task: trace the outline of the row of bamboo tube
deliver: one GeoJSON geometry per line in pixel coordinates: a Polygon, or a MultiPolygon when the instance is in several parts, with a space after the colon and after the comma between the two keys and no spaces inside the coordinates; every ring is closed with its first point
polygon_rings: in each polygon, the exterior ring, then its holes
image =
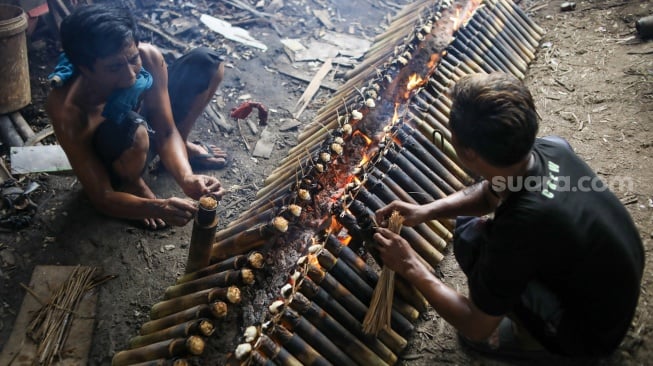
{"type": "MultiPolygon", "coordinates": [[[[191,355],[196,334],[208,336],[211,332],[206,319],[219,317],[235,284],[248,284],[252,277],[243,264],[248,258],[243,254],[274,242],[301,226],[306,231],[305,210],[316,211],[313,196],[323,190],[342,194],[331,215],[335,224],[327,231],[316,229],[311,253],[298,262],[296,271],[281,290],[281,299],[271,304],[267,323],[248,327],[243,342],[233,353],[229,364],[279,365],[309,365],[356,364],[393,365],[398,361],[414,329],[413,323],[429,304],[412,285],[398,277],[390,327],[375,335],[363,334],[361,325],[368,308],[372,291],[378,280],[378,270],[370,266],[356,252],[370,241],[370,218],[375,210],[396,199],[422,204],[444,197],[474,182],[461,167],[452,147],[448,119],[451,102],[447,95],[448,88],[461,77],[469,73],[503,71],[522,78],[544,32],[509,0],[489,0],[483,3],[459,29],[453,31],[453,42],[440,51],[437,65],[420,75],[426,82],[405,100],[399,121],[371,121],[383,117],[394,101],[383,101],[397,85],[403,67],[410,64],[422,42],[427,42],[453,14],[450,1],[415,1],[402,11],[383,35],[379,36],[360,66],[348,74],[349,80],[319,112],[312,124],[299,135],[299,143],[270,175],[248,210],[218,233],[207,256],[220,264],[209,265],[183,277],[165,292],[165,300],[152,307],[151,321],[143,325],[141,334],[130,342],[134,347],[155,341],[163,345],[156,349],[185,349],[185,355],[191,355]],[[353,160],[352,145],[357,130],[365,130],[366,137],[377,132],[376,155],[366,165],[353,160]],[[359,179],[357,184],[336,183],[335,187],[323,184],[324,176],[343,169],[346,164],[360,167],[353,174],[359,179]],[[370,123],[383,122],[390,128],[370,131],[370,123]],[[351,240],[347,246],[342,243],[342,235],[351,240]],[[345,149],[339,154],[334,144],[345,149]],[[175,333],[173,340],[163,334],[175,333]]],[[[444,258],[442,253],[452,236],[452,223],[445,220],[434,220],[412,228],[404,227],[401,232],[428,266],[433,269],[444,258]]],[[[138,362],[184,362],[160,350],[158,359],[138,362]]]]}

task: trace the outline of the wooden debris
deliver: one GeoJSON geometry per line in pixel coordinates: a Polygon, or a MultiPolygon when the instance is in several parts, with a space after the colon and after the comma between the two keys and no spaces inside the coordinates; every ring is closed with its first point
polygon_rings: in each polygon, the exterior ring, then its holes
{"type": "Polygon", "coordinates": [[[267,50],[267,46],[252,37],[247,30],[239,27],[234,27],[229,23],[225,21],[203,13],[200,17],[200,21],[212,30],[222,35],[226,38],[231,40],[237,42],[266,51],[267,50]]]}
{"type": "Polygon", "coordinates": [[[213,125],[215,130],[224,132],[229,133],[233,131],[233,126],[227,122],[220,112],[219,113],[218,108],[214,103],[210,103],[205,109],[206,116],[210,120],[213,125]]]}
{"type": "Polygon", "coordinates": [[[322,80],[328,73],[332,67],[331,59],[327,59],[311,81],[303,94],[300,98],[295,106],[295,113],[293,114],[295,118],[299,118],[299,117],[315,94],[319,88],[322,80]]]}
{"type": "Polygon", "coordinates": [[[181,50],[185,50],[188,48],[188,44],[179,40],[173,36],[166,33],[154,26],[139,20],[138,25],[141,27],[158,35],[175,47],[181,50]]]}
{"type": "MultiPolygon", "coordinates": [[[[311,78],[303,74],[299,71],[285,64],[280,64],[276,66],[276,71],[282,74],[293,78],[299,80],[307,82],[311,82],[311,78]]],[[[327,81],[322,80],[318,86],[331,91],[337,91],[339,87],[338,84],[327,81]]]]}
{"type": "Polygon", "coordinates": [[[40,141],[54,133],[53,127],[52,126],[48,126],[48,127],[42,130],[35,134],[25,141],[24,146],[29,146],[40,145],[40,141]]]}
{"type": "Polygon", "coordinates": [[[260,139],[257,142],[255,146],[254,150],[252,154],[253,156],[258,157],[269,158],[274,148],[276,140],[276,136],[270,132],[268,128],[266,128],[262,131],[260,139]]]}
{"type": "Polygon", "coordinates": [[[313,13],[316,17],[326,28],[331,30],[335,29],[335,27],[331,21],[330,18],[330,14],[329,16],[328,10],[324,9],[320,10],[315,9],[314,8],[313,13]]]}

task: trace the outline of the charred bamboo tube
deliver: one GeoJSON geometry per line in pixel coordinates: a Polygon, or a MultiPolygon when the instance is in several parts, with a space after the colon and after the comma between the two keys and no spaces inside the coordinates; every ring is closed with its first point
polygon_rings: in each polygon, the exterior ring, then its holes
{"type": "MultiPolygon", "coordinates": [[[[415,144],[410,144],[412,147],[411,152],[423,158],[425,162],[429,160],[429,157],[435,157],[446,169],[454,174],[460,181],[457,185],[455,181],[447,180],[452,187],[457,190],[462,189],[467,185],[471,184],[475,181],[463,170],[462,170],[458,164],[449,158],[424,136],[418,133],[408,125],[403,124],[400,130],[396,130],[396,135],[402,142],[402,146],[406,146],[406,142],[410,142],[409,136],[415,141],[415,144]],[[420,154],[425,150],[429,153],[425,155],[420,154]],[[419,146],[423,147],[421,151],[415,147],[419,146]]],[[[437,164],[426,164],[430,167],[432,167],[437,164]]]]}
{"type": "MultiPolygon", "coordinates": [[[[373,289],[359,277],[344,263],[337,260],[332,254],[325,250],[321,250],[317,256],[320,264],[340,282],[359,298],[364,304],[369,304],[371,299],[373,289]]],[[[419,311],[404,303],[393,303],[392,318],[392,328],[396,330],[400,335],[405,336],[411,334],[414,328],[409,319],[416,320],[419,315],[419,311]]]]}
{"type": "Polygon", "coordinates": [[[274,341],[264,334],[259,336],[257,343],[258,347],[264,354],[277,364],[284,366],[302,366],[302,363],[298,360],[291,354],[285,349],[274,342],[274,341]]]}
{"type": "MultiPolygon", "coordinates": [[[[520,71],[525,72],[528,66],[527,59],[512,46],[506,43],[503,37],[494,32],[492,28],[486,27],[481,27],[476,20],[472,19],[466,26],[466,30],[470,33],[472,37],[479,37],[484,44],[488,47],[499,46],[502,51],[502,55],[514,63],[516,67],[518,67],[520,71]]],[[[485,22],[485,19],[481,20],[485,22]]]]}
{"type": "Polygon", "coordinates": [[[428,120],[429,124],[443,135],[447,141],[451,141],[451,133],[449,129],[448,122],[448,116],[446,116],[440,111],[432,104],[425,101],[420,95],[421,94],[417,94],[412,98],[419,103],[420,107],[419,109],[421,113],[413,113],[423,117],[431,117],[428,120]]]}
{"type": "Polygon", "coordinates": [[[218,222],[216,210],[219,202],[213,197],[207,195],[200,198],[198,209],[193,225],[187,261],[185,270],[187,274],[198,270],[209,265],[211,249],[218,222]]]}
{"type": "MultiPolygon", "coordinates": [[[[378,281],[379,276],[372,268],[347,245],[343,245],[335,236],[329,235],[325,241],[325,248],[336,257],[342,260],[346,263],[364,280],[371,286],[375,286],[378,281]]],[[[412,285],[402,281],[400,277],[396,277],[396,289],[400,296],[414,307],[421,313],[427,310],[428,303],[421,293],[415,289],[412,285]],[[413,287],[413,290],[408,288],[413,287]]]]}
{"type": "Polygon", "coordinates": [[[528,32],[518,21],[513,22],[513,16],[508,13],[501,7],[494,4],[494,6],[486,8],[495,16],[495,22],[499,21],[502,23],[498,23],[502,27],[507,27],[508,30],[519,37],[529,49],[534,49],[537,47],[537,43],[528,32]]]}
{"type": "Polygon", "coordinates": [[[414,198],[418,202],[422,204],[431,202],[436,199],[432,196],[416,183],[409,174],[410,172],[403,171],[403,169],[396,164],[392,163],[385,157],[377,160],[374,166],[394,180],[400,186],[414,198]]]}
{"type": "Polygon", "coordinates": [[[491,60],[499,67],[502,72],[511,73],[521,79],[525,75],[516,66],[515,62],[507,58],[504,54],[508,50],[502,50],[499,44],[492,44],[480,33],[472,34],[472,32],[466,28],[462,28],[457,31],[457,33],[460,37],[468,40],[468,43],[473,45],[473,47],[480,53],[484,55],[484,59],[491,60]],[[483,41],[484,39],[488,42],[487,43],[483,41]]]}
{"type": "MultiPolygon", "coordinates": [[[[383,176],[378,179],[374,176],[368,176],[368,184],[371,188],[369,190],[385,203],[403,199],[393,193],[388,186],[394,186],[397,184],[393,181],[389,182],[390,180],[387,176],[383,177],[383,176]],[[383,184],[382,181],[388,183],[388,185],[383,184]]],[[[440,252],[446,247],[446,241],[432,231],[426,223],[422,223],[412,227],[417,231],[417,233],[421,236],[430,244],[435,247],[435,252],[433,253],[422,255],[426,258],[432,257],[436,260],[439,259],[440,261],[444,258],[440,252]]]]}
{"type": "Polygon", "coordinates": [[[482,68],[485,73],[490,73],[496,70],[500,70],[492,61],[488,60],[483,60],[479,54],[468,44],[464,44],[462,40],[458,37],[451,43],[448,49],[452,52],[455,50],[457,55],[460,54],[464,55],[471,59],[475,62],[482,68]]]}
{"type": "Polygon", "coordinates": [[[423,172],[401,153],[404,150],[403,147],[399,153],[394,149],[391,148],[386,150],[386,156],[389,161],[395,164],[416,183],[422,189],[435,199],[445,198],[448,195],[440,189],[437,185],[426,176],[423,172]]]}
{"type": "Polygon", "coordinates": [[[212,303],[216,301],[228,301],[229,303],[236,304],[240,303],[241,297],[240,289],[234,285],[226,288],[221,287],[217,288],[212,288],[200,291],[190,294],[159,302],[153,305],[150,312],[150,318],[153,320],[161,318],[199,305],[212,303]]]}
{"type": "Polygon", "coordinates": [[[273,325],[268,331],[269,336],[288,351],[304,365],[319,366],[326,366],[333,365],[328,361],[311,346],[302,339],[302,338],[279,325],[273,325]]]}
{"type": "Polygon", "coordinates": [[[510,49],[515,56],[520,60],[523,65],[524,71],[528,68],[528,63],[532,60],[531,53],[525,50],[524,46],[520,46],[514,43],[519,42],[519,40],[515,38],[508,32],[499,30],[494,23],[492,17],[487,16],[489,12],[479,12],[478,18],[474,18],[468,23],[468,27],[475,31],[487,33],[489,38],[499,42],[506,48],[510,49]]]}
{"type": "MultiPolygon", "coordinates": [[[[343,285],[338,282],[332,275],[313,265],[309,265],[308,275],[310,279],[326,292],[331,295],[335,300],[353,316],[357,319],[358,323],[361,324],[367,311],[367,307],[343,285]]],[[[391,328],[386,328],[380,332],[379,339],[397,354],[401,353],[405,348],[407,344],[407,340],[391,328]]]]}
{"type": "MultiPolygon", "coordinates": [[[[404,149],[402,153],[414,164],[421,167],[424,173],[428,172],[427,176],[446,193],[450,194],[465,187],[460,178],[451,171],[439,160],[430,154],[430,150],[438,151],[442,159],[447,158],[441,151],[434,146],[427,150],[411,136],[407,134],[402,130],[398,130],[396,135],[404,149]]],[[[462,169],[458,168],[459,174],[463,174],[462,169]]],[[[455,163],[449,160],[450,165],[455,165],[455,163]]],[[[423,142],[428,144],[428,141],[423,142]]]]}
{"type": "Polygon", "coordinates": [[[257,351],[251,353],[249,360],[254,364],[252,365],[261,366],[275,366],[276,364],[261,353],[257,351]]]}
{"type": "Polygon", "coordinates": [[[131,338],[129,342],[129,348],[132,349],[140,348],[151,344],[169,339],[178,338],[186,338],[193,335],[206,336],[210,336],[215,330],[213,323],[207,319],[196,319],[145,335],[141,335],[131,338]]]}
{"type": "Polygon", "coordinates": [[[206,276],[198,279],[185,282],[181,284],[169,286],[164,293],[164,299],[170,299],[194,293],[211,288],[228,287],[234,285],[249,285],[253,283],[255,279],[253,271],[249,269],[241,269],[239,270],[229,270],[206,276]]]}
{"type": "MultiPolygon", "coordinates": [[[[322,308],[340,324],[343,326],[383,359],[388,360],[390,364],[394,364],[397,360],[396,354],[401,353],[402,349],[397,349],[393,350],[388,347],[393,345],[392,343],[388,346],[382,342],[379,338],[370,336],[362,332],[362,324],[330,295],[323,289],[316,284],[309,278],[305,276],[300,283],[299,289],[303,295],[310,299],[322,308]]],[[[389,336],[386,334],[380,338],[389,336]]]]}
{"type": "Polygon", "coordinates": [[[355,363],[348,355],[343,352],[327,337],[323,334],[312,324],[306,319],[290,308],[286,308],[282,310],[282,325],[287,329],[296,333],[330,362],[335,365],[355,365],[355,363]]]}
{"type": "Polygon", "coordinates": [[[455,35],[455,40],[453,44],[465,52],[472,53],[477,56],[487,65],[491,67],[495,71],[501,71],[507,73],[511,72],[492,54],[485,51],[477,38],[470,39],[465,33],[458,30],[455,35]]]}
{"type": "MultiPolygon", "coordinates": [[[[441,68],[439,68],[435,71],[437,72],[442,68],[449,70],[452,73],[456,74],[456,82],[462,77],[468,74],[474,73],[473,71],[468,65],[459,62],[455,62],[453,58],[448,55],[451,55],[447,52],[442,58],[440,62],[441,68]]],[[[449,109],[447,106],[446,112],[449,113],[449,109]]]]}
{"type": "MultiPolygon", "coordinates": [[[[403,227],[401,233],[402,237],[406,239],[419,255],[426,267],[432,272],[434,272],[434,268],[442,261],[443,257],[436,249],[413,228],[407,227],[403,227]]],[[[350,209],[357,217],[361,217],[356,211],[358,206],[355,202],[360,202],[362,206],[368,206],[373,212],[384,206],[386,203],[382,202],[379,198],[364,189],[360,189],[357,195],[357,199],[350,204],[350,209]]]]}
{"type": "Polygon", "coordinates": [[[277,216],[270,222],[262,224],[224,239],[214,244],[212,250],[212,257],[219,259],[223,259],[250,251],[264,244],[269,241],[274,240],[279,236],[286,232],[288,228],[288,224],[287,220],[281,217],[277,216]]]}
{"type": "Polygon", "coordinates": [[[181,284],[187,282],[211,275],[229,270],[237,270],[245,268],[255,269],[259,269],[263,268],[264,262],[264,256],[259,252],[252,252],[246,255],[244,254],[234,256],[222,261],[205,267],[192,273],[189,273],[181,277],[177,280],[177,284],[181,284]]]}
{"type": "MultiPolygon", "coordinates": [[[[510,3],[504,0],[499,0],[494,2],[505,8],[506,11],[515,17],[536,41],[540,41],[539,40],[544,32],[544,30],[535,23],[532,19],[528,18],[521,8],[514,3],[510,3]]],[[[533,46],[537,48],[537,44],[533,46]]]]}
{"type": "Polygon", "coordinates": [[[487,27],[495,29],[499,33],[503,34],[510,39],[510,43],[512,44],[520,50],[522,54],[526,55],[528,60],[531,60],[535,57],[533,51],[534,50],[527,39],[510,23],[505,23],[504,19],[498,14],[498,10],[491,10],[486,7],[484,7],[477,10],[488,19],[485,23],[487,27]]]}
{"type": "Polygon", "coordinates": [[[317,305],[313,303],[300,293],[296,293],[290,305],[295,310],[317,327],[320,331],[335,343],[340,349],[346,353],[359,364],[366,365],[386,365],[390,362],[381,358],[373,352],[317,305]]]}
{"type": "Polygon", "coordinates": [[[115,354],[112,360],[112,366],[121,366],[163,358],[170,358],[188,355],[198,355],[202,354],[205,346],[205,342],[201,337],[195,336],[191,336],[187,338],[177,338],[155,343],[144,347],[129,350],[121,351],[115,354]]]}
{"type": "Polygon", "coordinates": [[[187,309],[155,320],[151,320],[145,323],[141,326],[140,335],[147,335],[175,325],[183,323],[190,320],[202,318],[221,318],[227,315],[227,304],[220,301],[209,304],[204,304],[195,306],[187,309]]]}

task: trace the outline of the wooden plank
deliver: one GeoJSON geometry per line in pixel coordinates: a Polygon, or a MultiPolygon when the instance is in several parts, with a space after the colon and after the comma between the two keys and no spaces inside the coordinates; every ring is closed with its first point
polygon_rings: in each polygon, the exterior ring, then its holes
{"type": "MultiPolygon", "coordinates": [[[[311,82],[312,78],[304,74],[288,65],[284,64],[275,65],[275,69],[280,73],[287,76],[291,77],[295,79],[307,82],[311,82]]],[[[335,83],[326,81],[321,81],[320,87],[327,89],[331,91],[338,91],[339,85],[335,83]]]]}
{"type": "Polygon", "coordinates": [[[295,106],[294,118],[298,119],[301,114],[304,110],[319,88],[321,82],[331,69],[332,67],[331,59],[327,59],[311,81],[302,95],[295,106]]]}
{"type": "MultiPolygon", "coordinates": [[[[64,347],[65,358],[55,365],[62,366],[88,365],[88,355],[92,342],[93,329],[96,315],[97,291],[90,291],[85,294],[81,301],[71,325],[69,336],[64,347]]],[[[37,346],[25,333],[33,314],[43,306],[29,293],[25,296],[19,313],[14,324],[11,335],[0,355],[0,365],[23,366],[31,366],[37,356],[36,352],[37,346]]],[[[75,268],[75,266],[62,266],[36,265],[29,286],[38,297],[46,301],[51,297],[51,292],[58,288],[64,283],[75,268]]]]}
{"type": "Polygon", "coordinates": [[[45,145],[43,146],[37,146],[15,147],[11,147],[11,174],[24,174],[42,172],[68,172],[73,170],[63,150],[60,145],[45,145]]]}

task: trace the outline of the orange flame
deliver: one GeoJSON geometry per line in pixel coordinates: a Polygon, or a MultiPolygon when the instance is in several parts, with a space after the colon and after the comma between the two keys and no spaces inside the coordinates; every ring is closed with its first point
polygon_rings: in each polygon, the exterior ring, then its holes
{"type": "Polygon", "coordinates": [[[453,31],[458,30],[461,26],[465,25],[470,18],[471,18],[475,11],[481,4],[482,0],[471,0],[465,5],[464,9],[459,5],[456,10],[455,17],[452,17],[453,25],[452,24],[453,31]]]}
{"type": "Polygon", "coordinates": [[[364,139],[365,141],[365,145],[368,146],[372,144],[373,140],[369,137],[367,136],[359,130],[357,130],[351,135],[354,136],[358,136],[364,139]]]}
{"type": "Polygon", "coordinates": [[[307,255],[308,263],[315,266],[320,267],[319,262],[319,261],[316,255],[312,254],[309,254],[307,255]]]}
{"type": "Polygon", "coordinates": [[[348,235],[344,237],[340,237],[339,240],[343,245],[348,246],[352,239],[352,236],[348,235]]]}

